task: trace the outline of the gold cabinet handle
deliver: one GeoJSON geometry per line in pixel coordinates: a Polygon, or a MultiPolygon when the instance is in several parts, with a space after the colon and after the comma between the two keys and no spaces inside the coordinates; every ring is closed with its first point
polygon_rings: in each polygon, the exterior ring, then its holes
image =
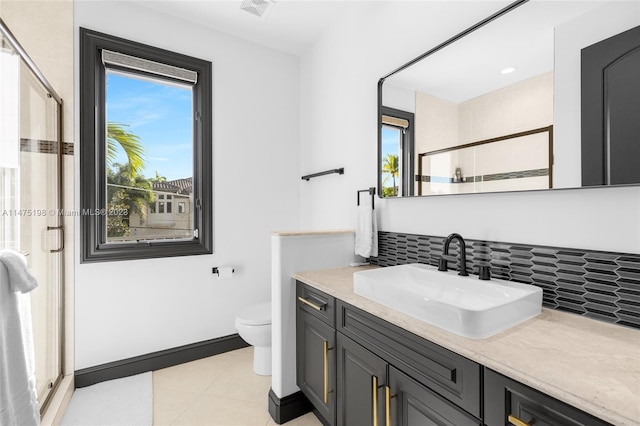
{"type": "Polygon", "coordinates": [[[372,378],[372,401],[373,411],[372,415],[373,421],[373,426],[379,426],[378,409],[378,380],[377,376],[373,375],[372,378]]]}
{"type": "Polygon", "coordinates": [[[298,300],[316,310],[320,311],[324,310],[325,306],[324,304],[322,305],[318,305],[300,296],[299,295],[298,300]]]}
{"type": "Polygon", "coordinates": [[[518,418],[512,415],[509,415],[508,417],[508,421],[511,425],[518,426],[530,426],[530,424],[525,422],[518,418]]]}
{"type": "Polygon", "coordinates": [[[391,400],[397,396],[395,395],[391,395],[391,389],[389,386],[385,386],[385,396],[386,426],[392,426],[391,404],[391,400]]]}
{"type": "Polygon", "coordinates": [[[329,342],[324,340],[324,399],[324,403],[327,404],[329,403],[329,394],[333,391],[329,389],[329,350],[333,349],[329,347],[329,342]]]}

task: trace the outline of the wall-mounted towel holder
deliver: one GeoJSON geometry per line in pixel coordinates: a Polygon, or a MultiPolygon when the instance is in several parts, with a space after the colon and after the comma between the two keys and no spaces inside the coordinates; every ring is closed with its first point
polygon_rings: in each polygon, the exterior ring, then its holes
{"type": "Polygon", "coordinates": [[[357,204],[359,207],[360,203],[360,193],[364,192],[368,192],[371,197],[372,210],[373,209],[375,208],[374,201],[376,192],[376,188],[374,187],[370,187],[370,188],[362,190],[358,190],[357,193],[357,204]]]}
{"type": "Polygon", "coordinates": [[[302,176],[301,179],[304,180],[308,181],[312,178],[325,175],[332,174],[336,173],[341,175],[344,174],[344,168],[337,168],[339,169],[334,169],[316,173],[308,175],[302,176]]]}
{"type": "MultiPolygon", "coordinates": [[[[211,268],[211,274],[216,274],[220,273],[221,270],[227,269],[228,268],[223,268],[219,269],[216,267],[211,268]]],[[[231,268],[231,272],[233,275],[236,271],[235,268],[231,268]]]]}

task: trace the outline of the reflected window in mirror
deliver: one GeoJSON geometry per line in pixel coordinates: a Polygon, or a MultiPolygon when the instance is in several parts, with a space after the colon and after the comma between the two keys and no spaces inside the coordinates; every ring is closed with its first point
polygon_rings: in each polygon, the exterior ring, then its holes
{"type": "Polygon", "coordinates": [[[407,111],[383,106],[381,120],[381,147],[379,168],[381,180],[380,193],[382,197],[392,197],[413,195],[414,191],[413,179],[414,173],[414,114],[407,111]]]}

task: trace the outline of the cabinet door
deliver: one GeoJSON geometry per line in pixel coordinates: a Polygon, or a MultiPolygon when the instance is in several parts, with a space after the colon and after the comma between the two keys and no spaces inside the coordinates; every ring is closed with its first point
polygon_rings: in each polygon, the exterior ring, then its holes
{"type": "Polygon", "coordinates": [[[390,385],[385,391],[385,404],[388,410],[386,426],[481,426],[482,422],[477,419],[393,367],[389,365],[389,381],[390,385]]]}
{"type": "Polygon", "coordinates": [[[384,389],[387,384],[386,375],[387,363],[380,358],[342,334],[337,332],[337,426],[375,426],[384,425],[384,389]]]}
{"type": "Polygon", "coordinates": [[[326,424],[335,425],[335,330],[317,318],[299,309],[297,313],[296,341],[297,351],[297,384],[313,405],[317,411],[324,419],[326,424]]]}
{"type": "Polygon", "coordinates": [[[603,426],[609,424],[575,408],[495,372],[485,368],[484,392],[485,396],[485,422],[487,426],[496,426],[511,425],[520,426],[524,425],[547,426],[603,426]]]}

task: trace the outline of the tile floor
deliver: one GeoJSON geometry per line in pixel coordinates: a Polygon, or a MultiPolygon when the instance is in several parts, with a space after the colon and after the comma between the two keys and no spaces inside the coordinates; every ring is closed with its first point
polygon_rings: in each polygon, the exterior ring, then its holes
{"type": "MultiPolygon", "coordinates": [[[[267,426],[276,425],[269,415],[267,406],[268,394],[271,384],[271,376],[257,376],[252,372],[253,348],[249,347],[153,372],[154,414],[154,425],[229,426],[267,426]]],[[[311,412],[285,424],[288,426],[320,426],[321,424],[311,412]]]]}

